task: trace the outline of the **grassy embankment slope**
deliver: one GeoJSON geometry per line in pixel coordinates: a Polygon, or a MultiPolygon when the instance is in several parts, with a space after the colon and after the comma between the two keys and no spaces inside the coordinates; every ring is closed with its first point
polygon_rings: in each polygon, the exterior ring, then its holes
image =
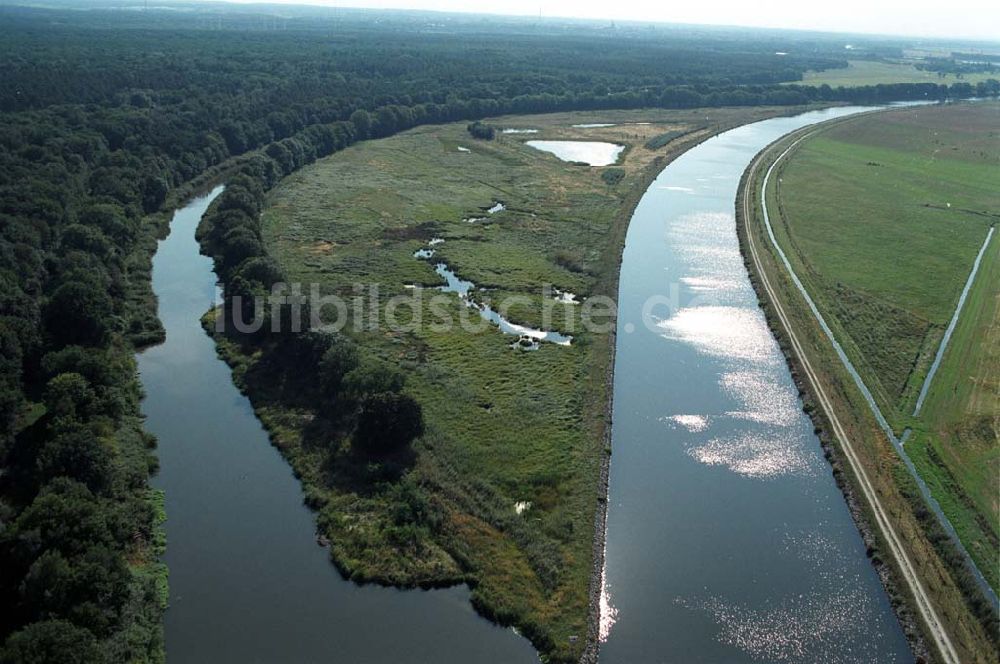
{"type": "MultiPolygon", "coordinates": [[[[309,500],[319,509],[319,529],[330,538],[332,559],[352,578],[407,585],[470,582],[476,607],[500,621],[518,626],[547,657],[560,662],[578,659],[587,641],[596,511],[602,500],[612,336],[575,330],[571,347],[544,344],[535,352],[511,349],[513,339],[490,326],[478,332],[421,325],[408,332],[392,332],[383,319],[377,332],[348,332],[366,349],[405,370],[408,389],[423,405],[428,432],[416,443],[414,464],[400,478],[381,476],[378,468],[346,468],[328,464],[330,442],[310,437],[311,413],[278,404],[266,394],[250,394],[260,417],[305,484],[309,500]],[[515,503],[529,504],[519,514],[515,503]]],[[[632,111],[515,117],[494,120],[497,127],[537,128],[538,134],[500,134],[495,142],[475,141],[460,124],[419,128],[390,138],[356,145],[290,176],[271,193],[263,221],[267,246],[292,281],[321,284],[323,292],[354,296],[353,284],[378,284],[383,301],[392,296],[418,302],[424,321],[436,320],[423,293],[406,284],[440,285],[432,263],[443,260],[463,278],[494,290],[476,293],[477,298],[497,300],[510,293],[525,298],[507,314],[518,323],[540,324],[544,283],[585,297],[616,294],[618,260],[632,207],[666,159],[720,128],[759,119],[788,109],[700,109],[689,111],[632,111]],[[601,175],[609,169],[568,164],[522,144],[527,139],[613,140],[629,147],[617,166],[624,178],[610,186],[601,175]],[[649,139],[668,131],[691,132],[656,150],[643,147],[649,139]],[[431,263],[412,256],[433,237],[443,238],[431,263]],[[580,130],[570,125],[590,122],[649,123],[580,130]],[[507,209],[492,216],[483,211],[499,200],[507,209]]],[[[553,327],[566,331],[565,316],[577,321],[584,304],[557,304],[553,327]]],[[[254,360],[222,345],[238,380],[254,360]]],[[[455,320],[468,311],[450,294],[445,309],[455,320]]],[[[399,315],[406,320],[412,308],[400,306],[399,315]]]]}
{"type": "MultiPolygon", "coordinates": [[[[997,530],[996,509],[997,449],[996,352],[980,334],[996,336],[997,251],[991,247],[920,419],[910,417],[920,387],[974,260],[1000,205],[996,187],[1000,146],[996,129],[999,106],[991,104],[906,109],[835,123],[802,142],[774,173],[768,193],[775,233],[791,262],[896,430],[912,425],[915,433],[906,447],[979,565],[995,587],[997,578],[997,530]]],[[[962,654],[962,661],[988,661],[995,656],[995,636],[971,615],[954,568],[942,562],[944,547],[927,534],[936,528],[916,496],[913,483],[794,287],[773,255],[767,255],[765,269],[782,283],[786,300],[824,373],[823,380],[834,394],[867,468],[876,479],[879,495],[894,513],[914,561],[962,654]]]]}

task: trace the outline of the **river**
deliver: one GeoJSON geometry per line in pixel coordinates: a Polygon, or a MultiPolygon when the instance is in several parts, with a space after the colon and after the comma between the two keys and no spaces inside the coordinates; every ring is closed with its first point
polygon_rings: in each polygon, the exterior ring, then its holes
{"type": "Polygon", "coordinates": [[[137,359],[146,396],[142,406],[148,430],[157,435],[160,470],[153,483],[166,494],[168,548],[164,559],[170,570],[170,606],[164,619],[168,662],[345,662],[369,664],[411,662],[538,662],[538,656],[527,640],[474,614],[466,587],[427,591],[360,586],[343,579],[329,561],[327,549],[316,545],[314,517],[303,504],[301,487],[257,420],[246,397],[234,387],[228,366],[217,357],[213,340],[204,333],[198,320],[216,299],[216,280],[210,259],[200,255],[194,235],[198,222],[220,187],[175,212],[169,237],[160,243],[153,263],[153,287],[159,299],[159,316],[166,330],[166,342],[141,353],[137,359]]]}
{"type": "Polygon", "coordinates": [[[757,151],[796,128],[867,109],[838,108],[763,121],[728,131],[688,151],[665,169],[645,193],[629,224],[621,271],[607,534],[602,663],[806,661],[843,662],[912,660],[907,643],[833,477],[778,346],[768,328],[742,262],[735,229],[734,204],[739,178],[757,151]]]}

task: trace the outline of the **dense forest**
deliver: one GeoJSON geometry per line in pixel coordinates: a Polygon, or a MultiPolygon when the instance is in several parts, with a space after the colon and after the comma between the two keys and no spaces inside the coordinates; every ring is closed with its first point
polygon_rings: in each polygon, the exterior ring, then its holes
{"type": "MultiPolygon", "coordinates": [[[[909,84],[850,89],[778,85],[801,79],[804,70],[845,66],[832,39],[795,34],[707,33],[516,21],[440,24],[440,19],[399,14],[377,23],[365,12],[299,12],[283,18],[237,10],[133,12],[29,9],[0,7],[0,322],[0,590],[5,609],[0,617],[0,662],[160,661],[164,657],[160,619],[167,599],[159,530],[161,500],[147,483],[156,466],[154,440],[142,431],[134,350],[162,339],[149,284],[150,259],[170,205],[196,186],[216,180],[234,184],[217,206],[209,240],[223,275],[233,278],[226,294],[257,292],[275,279],[255,225],[264,190],[286,174],[357,141],[389,135],[420,124],[474,120],[500,114],[600,108],[683,107],[920,99],[997,94],[1000,84],[909,84]]],[[[308,334],[280,352],[304,353],[308,363],[327,363],[330,380],[365,404],[358,421],[376,449],[390,436],[368,412],[400,412],[408,423],[403,437],[419,434],[419,406],[402,400],[391,374],[380,385],[362,381],[381,370],[362,366],[347,347],[308,334]]]]}

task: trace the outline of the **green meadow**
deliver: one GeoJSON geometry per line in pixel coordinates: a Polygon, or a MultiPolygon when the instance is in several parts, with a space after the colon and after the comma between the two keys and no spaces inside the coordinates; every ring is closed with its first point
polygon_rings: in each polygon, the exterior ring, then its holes
{"type": "Polygon", "coordinates": [[[997,479],[1000,475],[1000,369],[998,299],[1000,292],[997,239],[992,241],[919,417],[912,416],[918,395],[987,232],[1000,218],[1000,103],[981,103],[921,107],[876,114],[838,123],[805,140],[780,167],[774,180],[780,212],[776,233],[812,295],[897,433],[913,428],[906,449],[994,588],[1000,576],[997,479]]]}

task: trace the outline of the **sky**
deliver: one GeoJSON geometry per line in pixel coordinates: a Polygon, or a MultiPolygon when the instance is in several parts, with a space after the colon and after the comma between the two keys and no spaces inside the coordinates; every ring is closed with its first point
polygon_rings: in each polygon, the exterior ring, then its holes
{"type": "Polygon", "coordinates": [[[256,0],[268,2],[385,9],[407,9],[537,16],[609,19],[796,29],[953,38],[1000,40],[1000,0],[837,0],[833,3],[812,0],[606,0],[256,0]]]}

